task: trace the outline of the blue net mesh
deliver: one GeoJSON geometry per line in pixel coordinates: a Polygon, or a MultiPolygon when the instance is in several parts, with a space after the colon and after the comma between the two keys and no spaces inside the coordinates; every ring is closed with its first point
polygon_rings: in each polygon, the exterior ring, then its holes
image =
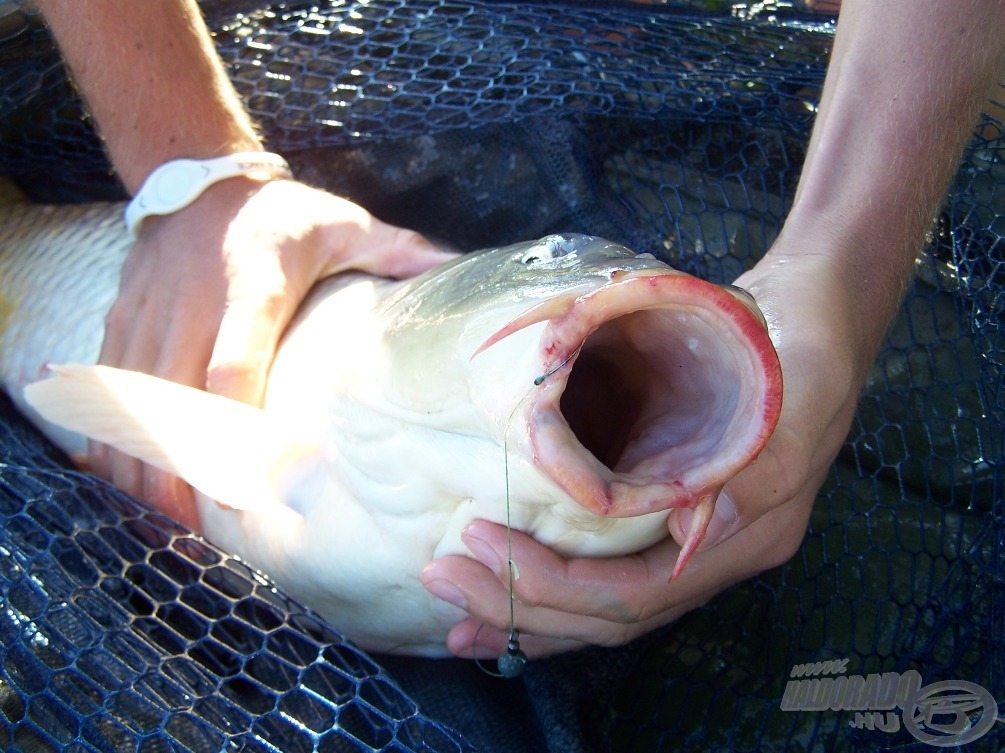
{"type": "Polygon", "coordinates": [[[0,457],[0,566],[3,588],[0,640],[5,650],[0,672],[0,711],[5,719],[0,744],[7,751],[192,751],[247,750],[252,751],[471,750],[459,735],[421,715],[415,704],[381,668],[279,592],[262,575],[101,482],[75,472],[5,405],[0,457]]]}
{"type": "MultiPolygon", "coordinates": [[[[0,472],[2,569],[0,747],[12,750],[466,750],[636,751],[927,750],[907,729],[853,728],[854,711],[786,709],[783,701],[794,665],[845,659],[849,675],[918,672],[926,682],[969,680],[1005,702],[1005,600],[1002,587],[1005,317],[1005,95],[1000,88],[977,129],[917,267],[916,280],[871,374],[852,431],[819,496],[805,543],[792,562],[733,588],[671,626],[620,649],[593,649],[533,664],[519,684],[487,684],[469,664],[366,657],[273,588],[263,576],[68,465],[4,405],[0,472]]],[[[469,250],[564,231],[601,234],[708,279],[730,282],[769,248],[791,203],[832,41],[833,20],[784,3],[729,4],[394,2],[214,3],[203,5],[222,56],[271,148],[288,157],[299,177],[355,199],[382,218],[469,250]]],[[[9,3],[0,7],[0,168],[40,202],[122,195],[36,13],[9,3]]],[[[964,750],[1001,750],[1005,740],[1000,724],[964,750]]]]}

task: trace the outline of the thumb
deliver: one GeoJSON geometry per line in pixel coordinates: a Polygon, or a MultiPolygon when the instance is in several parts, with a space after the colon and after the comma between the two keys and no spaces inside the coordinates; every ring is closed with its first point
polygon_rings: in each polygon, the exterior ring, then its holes
{"type": "Polygon", "coordinates": [[[728,493],[721,487],[702,496],[694,507],[683,507],[672,510],[668,518],[668,528],[671,535],[682,549],[672,577],[677,576],[694,553],[714,546],[733,535],[742,528],[736,506],[728,493]]]}
{"type": "Polygon", "coordinates": [[[415,276],[454,259],[461,254],[457,252],[445,250],[423,236],[412,231],[402,230],[403,240],[399,241],[399,248],[404,250],[395,266],[388,271],[389,276],[401,279],[415,276]]]}
{"type": "Polygon", "coordinates": [[[331,252],[332,263],[323,273],[328,275],[351,269],[357,269],[379,276],[400,279],[412,277],[425,272],[456,257],[457,253],[446,250],[420,233],[373,219],[360,236],[350,237],[337,233],[329,240],[328,247],[331,252]]]}

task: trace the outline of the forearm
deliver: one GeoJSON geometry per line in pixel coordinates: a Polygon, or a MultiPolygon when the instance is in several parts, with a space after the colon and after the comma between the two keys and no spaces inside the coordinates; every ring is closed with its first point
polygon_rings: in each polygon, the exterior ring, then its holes
{"type": "Polygon", "coordinates": [[[195,0],[40,0],[39,4],[98,125],[114,165],[127,189],[134,194],[151,170],[172,158],[203,158],[262,148],[256,133],[217,56],[195,0]]]}
{"type": "Polygon", "coordinates": [[[920,6],[912,0],[844,0],[820,109],[793,208],[786,224],[786,234],[802,239],[821,238],[820,246],[799,251],[835,255],[855,300],[863,340],[876,348],[894,312],[914,261],[985,100],[1005,67],[1005,4],[997,0],[932,0],[920,6]]]}

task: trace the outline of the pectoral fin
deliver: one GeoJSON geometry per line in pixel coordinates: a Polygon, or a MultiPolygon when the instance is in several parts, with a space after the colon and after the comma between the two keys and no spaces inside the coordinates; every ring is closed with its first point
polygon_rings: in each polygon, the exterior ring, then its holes
{"type": "Polygon", "coordinates": [[[107,367],[72,364],[49,367],[53,376],[25,387],[25,400],[46,420],[112,447],[182,479],[206,495],[231,508],[256,511],[280,503],[283,493],[322,455],[319,445],[298,439],[288,427],[258,408],[145,374],[107,367]]]}

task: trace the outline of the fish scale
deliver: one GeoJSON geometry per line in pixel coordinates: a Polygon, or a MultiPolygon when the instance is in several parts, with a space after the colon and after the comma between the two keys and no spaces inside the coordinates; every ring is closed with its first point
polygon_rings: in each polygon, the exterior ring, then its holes
{"type": "MultiPolygon", "coordinates": [[[[21,202],[0,206],[0,378],[17,405],[37,422],[42,420],[25,402],[18,387],[41,377],[51,356],[63,361],[94,363],[100,351],[105,317],[117,294],[119,274],[132,241],[120,231],[121,217],[104,204],[61,206],[39,206],[21,202]]],[[[79,437],[48,424],[45,428],[62,448],[79,456],[85,447],[79,437]]]]}

